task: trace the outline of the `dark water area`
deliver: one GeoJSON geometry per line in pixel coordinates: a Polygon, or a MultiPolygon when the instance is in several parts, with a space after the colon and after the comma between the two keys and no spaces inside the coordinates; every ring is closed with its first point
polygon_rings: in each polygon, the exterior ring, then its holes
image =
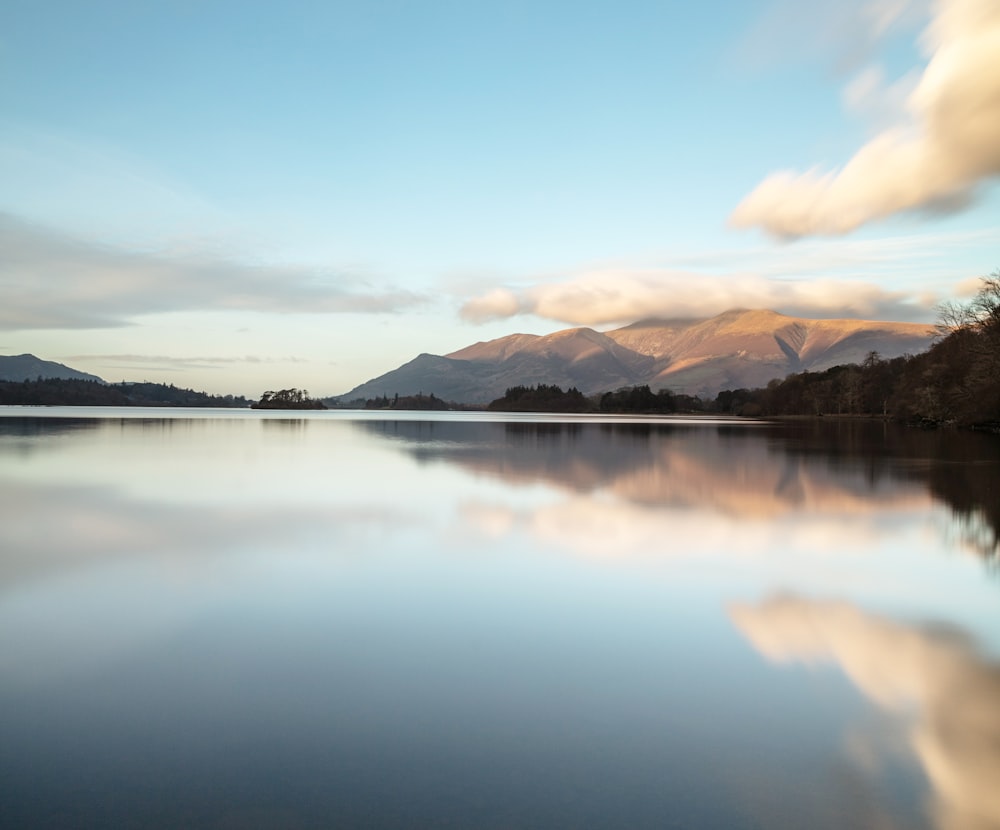
{"type": "Polygon", "coordinates": [[[338,412],[295,414],[142,410],[10,410],[0,417],[0,824],[21,828],[199,828],[458,827],[933,828],[971,830],[1000,827],[1000,443],[996,435],[908,430],[871,422],[794,422],[338,412]]]}

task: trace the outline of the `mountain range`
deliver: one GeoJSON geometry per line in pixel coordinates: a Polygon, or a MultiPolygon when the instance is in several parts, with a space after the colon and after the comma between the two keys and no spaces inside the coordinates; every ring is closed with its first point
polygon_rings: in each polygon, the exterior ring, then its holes
{"type": "Polygon", "coordinates": [[[575,387],[587,395],[627,386],[647,384],[655,391],[666,388],[674,392],[712,398],[723,389],[764,387],[770,380],[803,371],[819,371],[841,364],[862,362],[873,351],[885,359],[921,352],[931,345],[937,329],[926,324],[845,319],[822,320],[793,317],[767,310],[732,310],[708,319],[648,319],[602,333],[587,327],[565,329],[547,335],[515,334],[474,344],[445,355],[421,354],[402,366],[358,386],[339,397],[341,401],[423,393],[466,404],[484,404],[502,396],[509,386],[551,384],[564,388],[575,387]]]}

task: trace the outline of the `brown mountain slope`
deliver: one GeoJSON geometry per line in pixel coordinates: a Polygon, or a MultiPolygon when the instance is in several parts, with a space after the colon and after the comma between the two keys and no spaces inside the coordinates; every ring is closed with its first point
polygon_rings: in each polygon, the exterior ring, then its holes
{"type": "Polygon", "coordinates": [[[734,310],[706,320],[646,320],[602,334],[589,328],[567,329],[543,336],[516,334],[469,346],[444,356],[423,355],[397,369],[369,381],[340,397],[345,400],[432,392],[445,399],[469,403],[485,403],[501,396],[508,387],[519,385],[553,384],[590,394],[638,384],[713,398],[721,389],[764,386],[769,381],[797,371],[820,370],[842,363],[859,362],[873,350],[888,358],[927,349],[935,333],[932,325],[852,320],[809,320],[762,310],[734,310]]]}
{"type": "Polygon", "coordinates": [[[524,349],[529,348],[542,338],[538,335],[517,333],[489,341],[482,341],[446,355],[448,358],[460,360],[499,362],[524,349]]]}
{"type": "Polygon", "coordinates": [[[651,385],[691,394],[712,395],[724,388],[764,386],[771,379],[799,371],[818,371],[840,364],[860,362],[873,350],[886,358],[924,351],[935,335],[935,327],[924,324],[855,320],[816,320],[792,317],[765,310],[733,310],[707,320],[691,321],[686,326],[675,321],[645,321],[606,333],[617,342],[650,355],[658,361],[658,371],[650,380],[651,385]]]}
{"type": "Polygon", "coordinates": [[[582,327],[559,331],[545,336],[517,334],[474,345],[448,354],[447,358],[483,362],[499,362],[512,358],[518,354],[530,354],[563,361],[572,365],[595,361],[599,361],[610,368],[616,362],[629,371],[647,371],[652,362],[631,347],[620,345],[615,339],[589,328],[582,327]]]}

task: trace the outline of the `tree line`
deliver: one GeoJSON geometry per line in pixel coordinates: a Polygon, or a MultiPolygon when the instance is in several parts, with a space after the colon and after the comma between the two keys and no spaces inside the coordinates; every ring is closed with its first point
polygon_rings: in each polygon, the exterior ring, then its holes
{"type": "Polygon", "coordinates": [[[384,410],[448,411],[478,411],[484,407],[445,400],[438,397],[433,393],[426,394],[422,392],[411,395],[401,395],[397,392],[392,396],[385,394],[369,398],[357,398],[347,401],[340,399],[328,399],[336,408],[355,409],[384,410]]]}
{"type": "Polygon", "coordinates": [[[177,387],[172,384],[147,383],[131,383],[109,384],[94,380],[47,378],[39,378],[34,380],[14,381],[0,381],[0,405],[71,406],[141,406],[164,407],[247,407],[251,402],[242,396],[219,396],[177,387]]]}

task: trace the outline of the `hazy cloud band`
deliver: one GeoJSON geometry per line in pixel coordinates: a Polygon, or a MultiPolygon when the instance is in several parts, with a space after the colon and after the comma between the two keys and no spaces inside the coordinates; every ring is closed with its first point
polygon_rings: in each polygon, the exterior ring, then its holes
{"type": "Polygon", "coordinates": [[[0,287],[5,301],[0,308],[0,329],[93,328],[127,325],[137,315],[186,310],[234,310],[289,313],[367,313],[396,312],[425,302],[425,298],[408,290],[372,288],[356,275],[327,269],[274,265],[251,265],[234,260],[204,255],[137,252],[103,246],[0,213],[0,287]]]}

